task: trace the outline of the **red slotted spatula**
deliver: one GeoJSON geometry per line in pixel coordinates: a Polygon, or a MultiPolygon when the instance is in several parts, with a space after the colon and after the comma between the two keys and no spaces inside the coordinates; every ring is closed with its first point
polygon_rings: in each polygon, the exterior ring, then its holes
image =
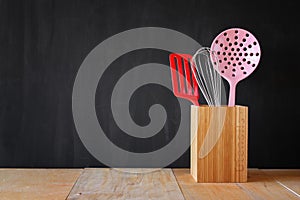
{"type": "Polygon", "coordinates": [[[172,82],[173,88],[173,92],[175,96],[186,99],[192,102],[194,105],[199,106],[199,101],[198,103],[199,95],[199,91],[197,83],[191,68],[190,61],[192,58],[192,56],[188,54],[182,54],[172,53],[169,57],[171,73],[172,82]]]}

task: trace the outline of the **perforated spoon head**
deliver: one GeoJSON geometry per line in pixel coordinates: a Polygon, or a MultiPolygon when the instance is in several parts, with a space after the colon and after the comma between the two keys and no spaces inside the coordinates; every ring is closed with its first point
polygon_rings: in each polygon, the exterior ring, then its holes
{"type": "Polygon", "coordinates": [[[256,69],[260,59],[261,53],[260,47],[258,42],[256,38],[248,31],[243,29],[237,28],[231,28],[220,33],[214,40],[210,48],[217,53],[218,57],[219,68],[218,70],[222,77],[223,77],[230,83],[236,84],[241,80],[247,77],[256,69]]]}

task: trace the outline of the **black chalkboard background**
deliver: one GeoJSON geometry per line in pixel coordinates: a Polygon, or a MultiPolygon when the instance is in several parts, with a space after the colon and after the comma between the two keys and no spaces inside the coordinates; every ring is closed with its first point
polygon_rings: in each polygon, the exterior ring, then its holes
{"type": "MultiPolygon", "coordinates": [[[[133,28],[149,26],[169,28],[179,31],[195,39],[203,46],[209,46],[216,35],[227,28],[236,27],[244,28],[255,34],[261,45],[262,57],[258,69],[248,78],[240,83],[237,88],[237,104],[248,105],[250,109],[249,118],[249,167],[268,168],[300,168],[300,133],[299,128],[300,118],[298,93],[300,68],[299,63],[299,33],[296,2],[292,1],[257,1],[213,1],[207,0],[173,1],[151,0],[147,1],[79,0],[42,0],[22,1],[0,0],[0,167],[71,167],[104,166],[87,152],[77,135],[72,116],[72,88],[77,71],[83,60],[94,47],[107,38],[122,31],[133,28]]],[[[171,167],[189,167],[189,150],[183,156],[171,165],[171,167]]],[[[168,64],[168,59],[163,52],[159,58],[161,63],[168,64]]],[[[159,52],[145,52],[145,59],[159,52]]]]}

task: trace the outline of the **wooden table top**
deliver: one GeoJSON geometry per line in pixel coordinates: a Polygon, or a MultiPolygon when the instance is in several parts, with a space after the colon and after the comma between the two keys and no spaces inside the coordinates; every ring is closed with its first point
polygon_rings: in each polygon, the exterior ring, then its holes
{"type": "Polygon", "coordinates": [[[272,170],[248,169],[248,183],[196,183],[191,176],[189,169],[159,169],[147,171],[147,169],[126,169],[126,171],[107,168],[87,168],[83,169],[0,169],[0,200],[13,199],[28,199],[32,200],[37,199],[114,199],[170,199],[174,200],[189,199],[288,199],[300,199],[300,170],[272,170]]]}

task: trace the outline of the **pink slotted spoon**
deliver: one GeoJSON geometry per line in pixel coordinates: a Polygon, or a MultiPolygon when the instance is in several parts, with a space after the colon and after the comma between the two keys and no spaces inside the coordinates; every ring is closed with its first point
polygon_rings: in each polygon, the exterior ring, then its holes
{"type": "Polygon", "coordinates": [[[243,29],[237,28],[232,28],[224,31],[219,34],[214,40],[211,46],[211,50],[216,52],[219,60],[214,62],[219,62],[219,69],[217,69],[221,76],[229,82],[230,88],[229,98],[229,102],[228,106],[235,106],[235,99],[236,87],[237,83],[247,77],[256,69],[260,59],[261,53],[260,47],[258,42],[256,38],[248,31],[243,29]]]}

